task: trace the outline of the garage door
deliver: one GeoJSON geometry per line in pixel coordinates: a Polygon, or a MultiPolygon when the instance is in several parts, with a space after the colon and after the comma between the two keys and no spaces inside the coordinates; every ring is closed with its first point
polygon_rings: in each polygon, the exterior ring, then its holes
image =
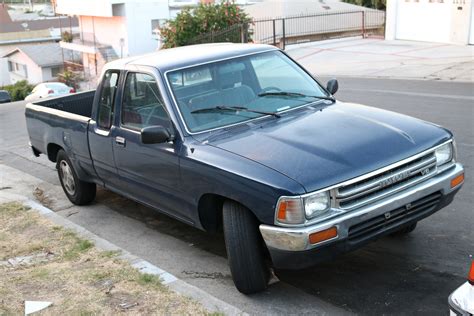
{"type": "Polygon", "coordinates": [[[452,0],[398,0],[397,3],[396,39],[436,42],[450,42],[452,0]]]}

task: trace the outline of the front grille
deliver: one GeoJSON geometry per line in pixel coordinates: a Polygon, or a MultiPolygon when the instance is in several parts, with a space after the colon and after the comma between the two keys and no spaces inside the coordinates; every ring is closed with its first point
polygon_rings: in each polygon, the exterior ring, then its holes
{"type": "Polygon", "coordinates": [[[334,194],[336,207],[341,209],[350,210],[372,203],[423,181],[433,176],[436,171],[436,158],[433,152],[418,158],[384,172],[354,183],[340,187],[334,190],[334,194]]]}
{"type": "Polygon", "coordinates": [[[440,201],[442,194],[438,192],[432,194],[404,206],[362,222],[350,227],[348,233],[348,238],[350,242],[358,242],[376,235],[380,232],[396,226],[402,222],[405,222],[415,218],[422,218],[424,214],[430,215],[428,214],[434,210],[440,201]]]}

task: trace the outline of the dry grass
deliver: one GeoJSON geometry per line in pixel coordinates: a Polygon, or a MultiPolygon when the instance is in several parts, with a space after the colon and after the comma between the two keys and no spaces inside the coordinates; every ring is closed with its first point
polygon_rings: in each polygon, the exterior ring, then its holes
{"type": "Polygon", "coordinates": [[[53,224],[21,204],[16,203],[0,204],[0,262],[14,257],[46,254],[48,260],[34,261],[29,264],[10,266],[5,264],[0,266],[0,315],[17,315],[24,312],[24,300],[40,300],[53,302],[52,306],[39,313],[43,315],[113,315],[120,313],[137,315],[164,314],[207,314],[202,305],[168,290],[156,276],[141,274],[127,263],[117,258],[118,252],[98,251],[90,241],[79,238],[76,234],[53,224]]]}

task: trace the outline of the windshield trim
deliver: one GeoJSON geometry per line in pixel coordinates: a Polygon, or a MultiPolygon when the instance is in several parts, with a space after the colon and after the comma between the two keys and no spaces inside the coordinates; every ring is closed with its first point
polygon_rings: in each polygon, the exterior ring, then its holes
{"type": "MultiPolygon", "coordinates": [[[[171,72],[182,70],[223,61],[249,56],[266,53],[268,52],[277,51],[282,53],[293,62],[293,59],[289,58],[285,53],[278,49],[274,48],[269,48],[269,49],[256,52],[249,53],[218,59],[214,59],[210,61],[204,62],[176,68],[170,69],[164,72],[164,76],[165,82],[174,104],[175,108],[177,109],[178,115],[182,123],[187,134],[192,135],[196,135],[214,131],[235,126],[269,117],[270,115],[264,115],[246,120],[217,127],[195,132],[190,131],[186,122],[182,114],[174,93],[170,84],[168,77],[168,73],[171,72]]],[[[301,108],[307,106],[316,104],[328,100],[322,99],[312,102],[308,102],[296,107],[274,113],[284,113],[301,108]]],[[[295,63],[300,68],[307,73],[308,72],[297,63],[295,63]]],[[[311,76],[310,77],[319,85],[321,84],[311,76]]]]}

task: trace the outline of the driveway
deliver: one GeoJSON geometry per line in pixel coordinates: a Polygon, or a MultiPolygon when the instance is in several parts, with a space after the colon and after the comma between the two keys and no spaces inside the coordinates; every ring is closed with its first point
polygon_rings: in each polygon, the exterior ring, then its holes
{"type": "Polygon", "coordinates": [[[288,46],[286,50],[288,54],[306,67],[312,72],[320,76],[340,76],[413,79],[423,79],[453,81],[474,82],[474,46],[394,40],[351,38],[288,46]]]}
{"type": "Polygon", "coordinates": [[[0,106],[0,186],[5,190],[19,191],[30,196],[34,191],[59,214],[82,226],[96,234],[161,267],[180,278],[251,314],[347,314],[351,313],[370,314],[408,314],[417,313],[445,315],[448,309],[447,300],[449,293],[464,281],[467,274],[468,255],[474,253],[474,229],[473,195],[474,127],[473,87],[471,83],[397,80],[376,80],[364,78],[342,78],[337,97],[343,101],[358,102],[414,116],[446,126],[455,132],[459,153],[458,158],[466,166],[466,184],[450,206],[421,222],[411,235],[400,238],[384,238],[360,250],[307,270],[291,272],[282,271],[278,273],[280,280],[273,283],[266,292],[252,296],[241,295],[234,288],[226,262],[224,242],[221,234],[209,235],[105,190],[100,190],[95,204],[84,207],[74,207],[64,198],[53,166],[45,157],[35,158],[28,149],[23,103],[14,103],[0,106]]]}

